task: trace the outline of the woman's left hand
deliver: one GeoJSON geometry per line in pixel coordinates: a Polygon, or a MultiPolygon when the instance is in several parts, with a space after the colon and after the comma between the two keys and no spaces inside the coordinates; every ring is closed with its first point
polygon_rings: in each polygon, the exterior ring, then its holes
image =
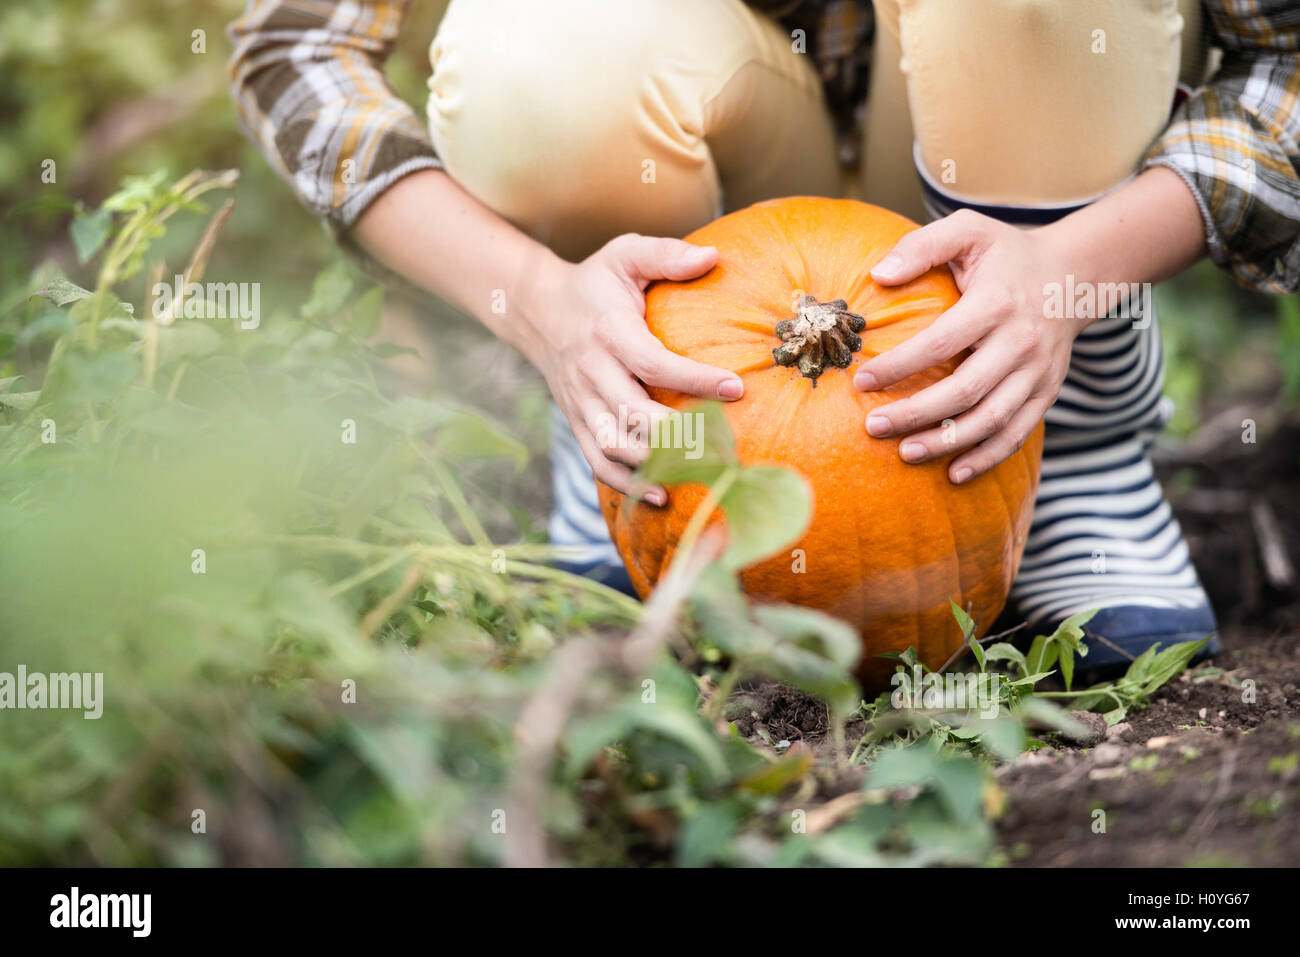
{"type": "Polygon", "coordinates": [[[906,235],[870,273],[880,285],[895,285],[910,281],[936,266],[949,262],[962,298],[930,326],[904,342],[864,363],[855,374],[855,386],[866,391],[881,389],[953,358],[967,348],[973,351],[950,376],[910,397],[882,406],[868,415],[865,428],[874,437],[904,436],[899,453],[906,462],[917,463],[951,454],[956,447],[968,449],[948,466],[949,480],[960,484],[992,468],[1019,449],[1056,398],[1068,369],[1072,344],[1088,320],[1047,317],[1046,284],[1067,282],[1065,258],[1040,230],[1023,230],[965,209],[906,235]]]}

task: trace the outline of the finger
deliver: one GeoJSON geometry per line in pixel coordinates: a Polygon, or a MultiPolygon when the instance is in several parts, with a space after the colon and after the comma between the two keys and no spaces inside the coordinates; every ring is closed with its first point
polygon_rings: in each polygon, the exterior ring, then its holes
{"type": "Polygon", "coordinates": [[[854,385],[865,391],[876,391],[950,360],[988,333],[996,321],[993,311],[983,306],[978,299],[963,297],[933,323],[910,338],[863,363],[855,374],[854,385]]]}
{"type": "Polygon", "coordinates": [[[974,448],[960,456],[948,467],[949,479],[958,485],[990,470],[1020,449],[1025,441],[1041,420],[1052,400],[1041,395],[1037,395],[1024,405],[1010,420],[1007,426],[974,448]]]}
{"type": "Polygon", "coordinates": [[[648,460],[655,423],[671,414],[671,410],[646,400],[642,402],[619,401],[615,403],[593,402],[586,412],[586,420],[598,447],[607,458],[633,468],[639,468],[648,460]]]}
{"type": "MultiPolygon", "coordinates": [[[[994,343],[985,341],[961,363],[953,374],[911,396],[876,408],[866,418],[866,431],[874,437],[881,438],[893,435],[907,435],[929,424],[955,418],[974,408],[994,389],[1017,370],[1020,357],[994,343]]],[[[1028,382],[1024,397],[1030,393],[1028,382]]]]}
{"type": "Polygon", "coordinates": [[[642,482],[636,478],[630,467],[613,461],[603,454],[589,430],[583,427],[573,429],[580,447],[596,479],[624,494],[643,499],[653,505],[662,506],[667,502],[666,492],[662,487],[642,482]]]}
{"type": "Polygon", "coordinates": [[[612,356],[604,356],[588,362],[579,370],[591,392],[581,406],[584,421],[600,449],[607,458],[635,468],[643,464],[647,457],[655,421],[671,414],[671,410],[651,400],[644,390],[612,356]]]}
{"type": "Polygon", "coordinates": [[[668,349],[648,331],[643,334],[633,334],[613,344],[615,354],[625,365],[628,371],[643,383],[695,396],[734,401],[744,395],[744,383],[735,373],[680,356],[668,349]]]}
{"type": "Polygon", "coordinates": [[[692,279],[706,272],[717,263],[718,250],[711,246],[697,246],[678,239],[625,234],[610,241],[600,252],[609,258],[612,269],[640,288],[657,279],[681,280],[692,279]]]}
{"type": "Polygon", "coordinates": [[[876,282],[885,285],[896,285],[914,279],[935,267],[961,259],[983,244],[991,220],[969,210],[959,210],[952,214],[906,234],[895,245],[891,251],[872,268],[871,275],[876,282]]]}
{"type": "Polygon", "coordinates": [[[970,411],[954,418],[945,418],[939,427],[907,436],[900,445],[899,454],[906,461],[914,464],[949,455],[961,448],[967,448],[983,441],[1006,429],[1019,411],[1029,400],[1034,390],[1034,377],[1028,373],[1021,373],[1004,379],[970,411]]]}

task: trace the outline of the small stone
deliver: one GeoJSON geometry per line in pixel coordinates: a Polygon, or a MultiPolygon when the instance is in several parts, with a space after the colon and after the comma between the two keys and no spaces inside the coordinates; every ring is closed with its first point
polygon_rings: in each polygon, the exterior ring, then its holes
{"type": "Polygon", "coordinates": [[[1094,712],[1078,710],[1071,710],[1067,716],[1079,725],[1079,730],[1070,736],[1073,741],[1083,747],[1091,747],[1101,741],[1106,734],[1107,728],[1104,717],[1094,712]]]}
{"type": "Polygon", "coordinates": [[[1096,781],[1117,779],[1123,777],[1126,773],[1126,768],[1120,764],[1120,766],[1105,768],[1095,768],[1091,770],[1088,775],[1089,780],[1096,781]]]}
{"type": "Polygon", "coordinates": [[[1122,760],[1125,751],[1120,745],[1113,743],[1103,743],[1096,747],[1091,753],[1096,764],[1106,766],[1115,764],[1122,760]]]}
{"type": "Polygon", "coordinates": [[[1207,717],[1208,710],[1206,707],[1202,707],[1198,713],[1198,717],[1203,720],[1207,717]]]}
{"type": "Polygon", "coordinates": [[[1129,723],[1125,722],[1120,722],[1108,728],[1105,733],[1105,739],[1108,741],[1120,741],[1124,740],[1131,727],[1129,723]]]}
{"type": "Polygon", "coordinates": [[[1147,749],[1158,750],[1164,748],[1175,741],[1174,736],[1159,736],[1149,739],[1146,743],[1147,749]]]}

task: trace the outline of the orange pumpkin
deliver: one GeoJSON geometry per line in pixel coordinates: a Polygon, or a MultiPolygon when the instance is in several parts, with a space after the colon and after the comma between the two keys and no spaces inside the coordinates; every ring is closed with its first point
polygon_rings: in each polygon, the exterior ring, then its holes
{"type": "MultiPolygon", "coordinates": [[[[744,398],[724,405],[741,463],[779,465],[801,472],[814,492],[813,518],[801,542],[741,572],[747,594],[824,610],[858,627],[864,650],[860,675],[874,684],[886,679],[894,664],[872,656],[913,646],[927,666],[939,668],[963,641],[948,601],[969,611],[982,635],[1001,611],[1023,551],[1038,480],[1043,426],[1039,425],[1022,449],[994,469],[958,487],[946,476],[951,457],[911,466],[899,458],[899,438],[875,439],[865,432],[865,418],[872,409],[912,394],[950,374],[965,355],[878,392],[862,392],[852,385],[855,366],[918,333],[957,301],[960,295],[946,265],[900,287],[879,286],[868,273],[916,223],[886,210],[851,200],[798,197],[763,202],[720,218],[685,238],[693,243],[718,247],[719,263],[693,282],[657,282],[647,292],[646,318],[650,331],[674,352],[739,374],[745,384],[744,398]]],[[[682,531],[706,491],[700,486],[673,487],[666,508],[625,502],[623,495],[598,482],[601,505],[614,542],[643,598],[667,569],[682,531]]],[[[653,399],[676,409],[697,401],[679,393],[650,388],[653,399]]]]}

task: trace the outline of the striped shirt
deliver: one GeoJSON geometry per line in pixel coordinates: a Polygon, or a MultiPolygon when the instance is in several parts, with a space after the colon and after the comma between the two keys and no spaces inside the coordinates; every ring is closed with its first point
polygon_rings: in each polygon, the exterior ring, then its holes
{"type": "MultiPolygon", "coordinates": [[[[344,233],[376,197],[407,173],[440,165],[422,122],[386,81],[382,67],[402,24],[408,0],[250,0],[244,13],[228,30],[235,48],[230,69],[237,111],[244,129],[309,207],[336,233],[344,233]]],[[[1273,293],[1300,290],[1300,5],[1293,0],[1206,0],[1208,40],[1225,52],[1219,71],[1181,106],[1141,162],[1141,167],[1166,166],[1178,174],[1195,195],[1204,220],[1210,258],[1246,285],[1273,293]]],[[[771,14],[789,29],[804,29],[836,123],[844,163],[855,163],[869,72],[873,15],[870,0],[749,0],[750,5],[771,14]]]]}

